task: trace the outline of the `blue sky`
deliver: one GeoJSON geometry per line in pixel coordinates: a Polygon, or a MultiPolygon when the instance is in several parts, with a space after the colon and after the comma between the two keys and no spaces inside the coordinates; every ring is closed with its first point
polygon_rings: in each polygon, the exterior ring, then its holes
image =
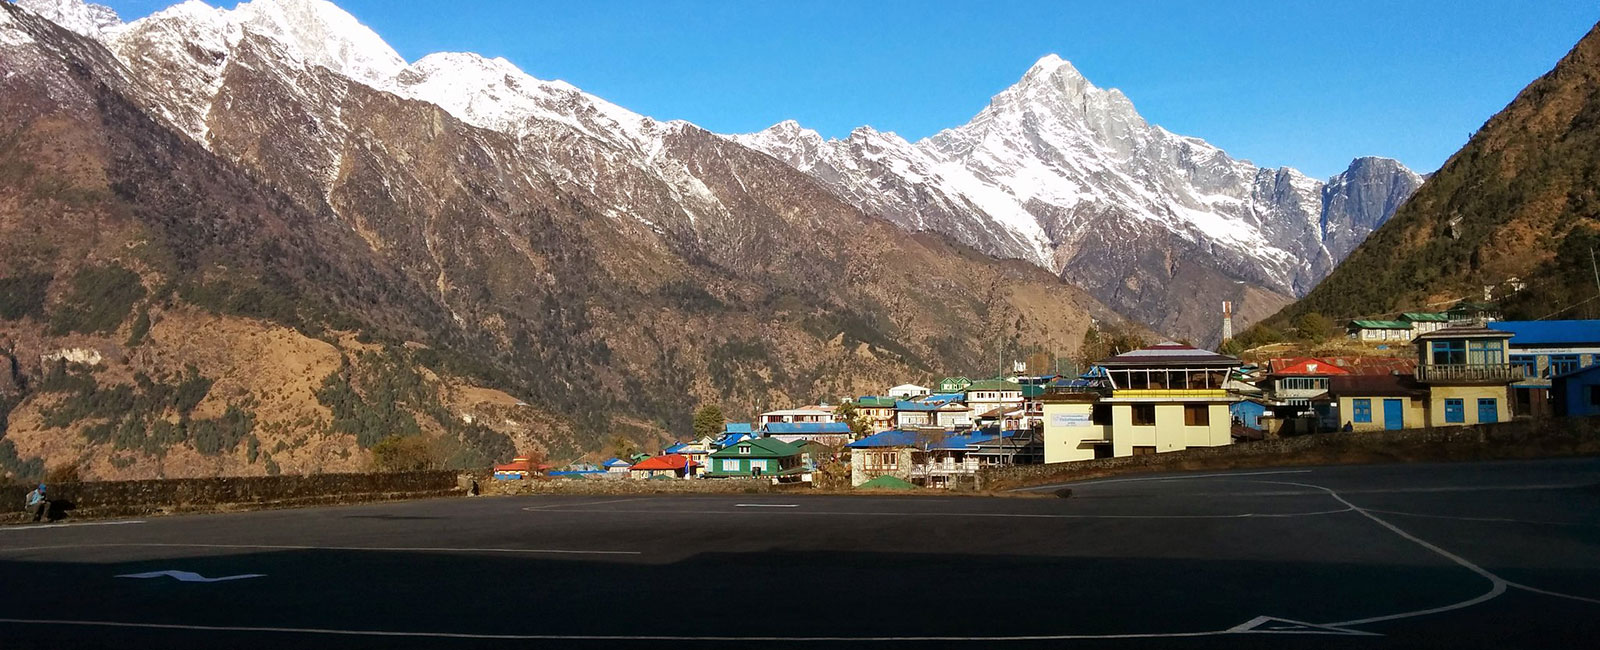
{"type": "MultiPolygon", "coordinates": [[[[750,132],[790,118],[835,138],[864,123],[914,140],[965,122],[1040,57],[1053,52],[1071,60],[1096,86],[1122,88],[1146,118],[1177,133],[1199,137],[1260,165],[1292,165],[1320,178],[1339,172],[1357,155],[1386,155],[1423,172],[1433,171],[1526,84],[1545,72],[1600,18],[1600,8],[1592,0],[1484,1],[1146,1],[992,0],[987,2],[798,0],[610,1],[457,0],[449,3],[344,0],[337,2],[388,40],[409,61],[435,51],[471,51],[508,58],[538,78],[563,79],[632,110],[663,119],[686,119],[717,132],[750,132]]],[[[139,18],[171,3],[163,1],[109,0],[125,19],[139,18]]]]}

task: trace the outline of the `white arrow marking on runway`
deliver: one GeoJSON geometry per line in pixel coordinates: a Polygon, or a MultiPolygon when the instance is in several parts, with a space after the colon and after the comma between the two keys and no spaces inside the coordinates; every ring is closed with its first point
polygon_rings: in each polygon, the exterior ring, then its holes
{"type": "Polygon", "coordinates": [[[163,571],[135,574],[117,575],[118,578],[148,579],[164,577],[170,577],[182,582],[212,583],[262,577],[266,574],[245,574],[212,578],[208,578],[197,573],[184,571],[168,570],[163,571]]]}

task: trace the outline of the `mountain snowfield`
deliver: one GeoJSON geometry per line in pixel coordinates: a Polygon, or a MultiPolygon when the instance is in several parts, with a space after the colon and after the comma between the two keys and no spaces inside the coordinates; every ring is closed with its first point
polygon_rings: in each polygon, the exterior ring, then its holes
{"type": "MultiPolygon", "coordinates": [[[[1420,184],[1421,178],[1388,159],[1362,159],[1327,184],[1290,169],[1262,169],[1200,141],[1145,123],[1122,92],[1095,88],[1068,63],[1052,55],[1037,62],[1019,83],[1001,93],[971,122],[915,143],[864,126],[843,140],[827,140],[793,122],[725,140],[763,152],[797,168],[851,204],[910,230],[939,232],[992,255],[1027,260],[1078,284],[1115,309],[1174,336],[1213,337],[1219,300],[1238,300],[1243,321],[1258,319],[1317,283],[1420,184]]],[[[212,124],[232,104],[223,81],[232,61],[266,62],[309,100],[334,101],[344,92],[321,76],[321,70],[398,96],[433,103],[465,123],[511,136],[540,155],[530,157],[536,173],[609,207],[608,214],[660,230],[669,222],[686,222],[692,230],[704,216],[736,217],[739,207],[719,201],[692,157],[666,151],[670,137],[698,126],[644,117],[559,81],[536,80],[507,61],[466,53],[437,53],[409,64],[368,27],[324,0],[253,0],[228,11],[191,0],[126,24],[110,9],[76,0],[20,0],[19,5],[106,45],[142,84],[164,118],[208,148],[237,157],[251,147],[217,147],[212,124]]],[[[302,152],[305,164],[331,192],[345,162],[336,147],[302,152]]],[[[348,132],[336,105],[300,118],[333,142],[348,132]]]]}
{"type": "Polygon", "coordinates": [[[829,140],[791,120],[735,139],[808,173],[866,211],[911,229],[939,231],[994,255],[1029,260],[1088,287],[1100,300],[1165,330],[1205,336],[1216,322],[1214,299],[1199,313],[1182,313],[1176,321],[1167,306],[1184,300],[1170,288],[1198,289],[1220,300],[1246,300],[1245,315],[1258,317],[1310,289],[1420,186],[1422,178],[1391,159],[1363,158],[1325,184],[1290,168],[1266,169],[1233,157],[1200,139],[1181,136],[1146,122],[1120,90],[1096,88],[1068,62],[1050,54],[1036,63],[1017,84],[999,93],[972,121],[915,143],[863,126],[846,138],[829,140]],[[1196,287],[1174,282],[1179,266],[1176,257],[1212,275],[1196,287]],[[1229,291],[1228,283],[1259,287],[1276,296],[1229,291]],[[1117,264],[1126,259],[1149,260],[1133,267],[1117,264]],[[1182,326],[1194,318],[1202,319],[1197,329],[1182,326]]]}

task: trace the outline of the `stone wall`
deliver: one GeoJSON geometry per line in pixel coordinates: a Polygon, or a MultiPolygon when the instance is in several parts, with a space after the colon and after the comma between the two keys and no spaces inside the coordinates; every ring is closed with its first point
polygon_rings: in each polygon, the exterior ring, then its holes
{"type": "MultiPolygon", "coordinates": [[[[427,471],[400,473],[327,474],[302,476],[245,477],[48,484],[48,494],[58,515],[70,518],[146,515],[211,510],[247,509],[336,504],[462,494],[456,471],[427,471]]],[[[23,521],[22,511],[26,496],[34,486],[0,486],[0,522],[23,521]]]]}
{"type": "Polygon", "coordinates": [[[1464,461],[1600,455],[1600,418],[1526,420],[1473,426],[1356,433],[1331,433],[1285,438],[1142,456],[1128,456],[1075,462],[995,468],[979,470],[978,489],[994,491],[1133,473],[1390,462],[1464,461]]]}
{"type": "Polygon", "coordinates": [[[664,480],[535,478],[523,480],[499,481],[477,477],[482,494],[497,495],[563,494],[588,495],[765,493],[771,492],[810,489],[808,484],[774,485],[766,479],[724,479],[664,480]]]}

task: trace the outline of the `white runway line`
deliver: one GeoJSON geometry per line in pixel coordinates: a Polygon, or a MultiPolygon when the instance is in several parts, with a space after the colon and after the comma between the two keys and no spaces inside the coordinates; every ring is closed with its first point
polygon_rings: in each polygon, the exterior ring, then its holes
{"type": "Polygon", "coordinates": [[[1185,638],[1240,634],[1234,629],[1200,632],[1109,634],[1098,635],[1086,634],[998,636],[876,636],[872,637],[778,636],[608,635],[520,634],[497,634],[363,630],[253,626],[222,626],[51,619],[30,619],[0,618],[0,624],[125,628],[219,632],[260,632],[354,636],[429,638],[486,640],[607,641],[735,642],[740,643],[769,642],[802,642],[806,643],[873,642],[901,643],[910,642],[975,642],[1097,640],[1185,638]]]}
{"type": "Polygon", "coordinates": [[[31,530],[105,526],[144,524],[144,520],[120,520],[118,521],[61,523],[51,524],[40,524],[36,525],[26,524],[0,527],[0,532],[21,532],[31,530]]]}
{"type": "Polygon", "coordinates": [[[1473,517],[1440,515],[1368,508],[1367,511],[1377,513],[1420,518],[1496,523],[1513,523],[1535,525],[1558,526],[1600,527],[1600,523],[1576,522],[1564,522],[1487,517],[1473,517]]]}
{"type": "Polygon", "coordinates": [[[798,504],[756,504],[742,503],[737,505],[734,507],[749,508],[799,508],[798,504]]]}
{"type": "Polygon", "coordinates": [[[1347,507],[1338,509],[1287,513],[1244,513],[1209,515],[1094,515],[1015,513],[964,513],[930,512],[815,511],[763,510],[742,511],[734,510],[618,510],[614,509],[586,510],[534,511],[538,512],[597,514],[619,514],[634,515],[641,514],[674,515],[681,514],[795,516],[817,517],[836,516],[879,517],[1011,518],[1026,519],[1075,519],[1149,520],[1234,519],[1271,518],[1286,518],[1325,515],[1349,512],[1354,509],[1347,507]]]}
{"type": "Polygon", "coordinates": [[[1600,604],[1600,599],[1586,597],[1540,589],[1519,583],[1508,582],[1509,586],[1534,593],[1549,596],[1562,598],[1591,603],[1596,604],[1600,604]]]}
{"type": "Polygon", "coordinates": [[[384,552],[471,553],[542,554],[605,555],[623,555],[636,556],[643,553],[636,551],[544,549],[430,547],[370,547],[242,544],[167,543],[102,543],[8,548],[0,547],[0,553],[47,550],[97,548],[188,548],[234,550],[316,550],[384,552]]]}

